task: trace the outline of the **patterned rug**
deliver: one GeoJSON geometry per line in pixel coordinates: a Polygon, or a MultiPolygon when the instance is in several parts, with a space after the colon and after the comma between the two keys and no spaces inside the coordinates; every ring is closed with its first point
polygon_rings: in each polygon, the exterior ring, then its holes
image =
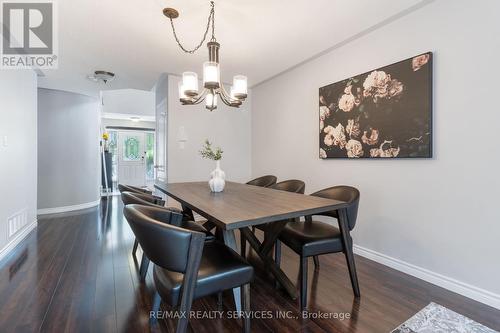
{"type": "Polygon", "coordinates": [[[431,303],[424,308],[404,323],[391,332],[394,333],[500,333],[493,330],[447,308],[435,303],[431,303]]]}

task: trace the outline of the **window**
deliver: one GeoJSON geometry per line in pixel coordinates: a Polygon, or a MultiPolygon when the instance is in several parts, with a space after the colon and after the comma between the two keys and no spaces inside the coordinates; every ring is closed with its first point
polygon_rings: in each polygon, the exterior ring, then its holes
{"type": "Polygon", "coordinates": [[[124,137],[124,139],[123,160],[126,161],[136,161],[140,159],[141,157],[140,146],[140,142],[138,137],[134,136],[128,136],[128,135],[124,137]]]}
{"type": "Polygon", "coordinates": [[[118,179],[118,166],[117,162],[118,158],[118,132],[114,131],[109,131],[109,138],[108,145],[109,151],[112,155],[112,181],[117,183],[118,179]]]}
{"type": "Polygon", "coordinates": [[[148,132],[144,134],[147,136],[145,137],[146,143],[145,141],[146,149],[146,179],[149,180],[153,180],[154,178],[154,153],[155,137],[154,133],[148,132]]]}

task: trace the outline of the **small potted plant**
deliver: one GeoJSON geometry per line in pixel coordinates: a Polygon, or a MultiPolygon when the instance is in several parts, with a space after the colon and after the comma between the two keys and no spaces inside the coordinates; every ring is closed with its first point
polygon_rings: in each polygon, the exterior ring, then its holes
{"type": "Polygon", "coordinates": [[[220,147],[212,148],[212,143],[207,139],[206,139],[202,150],[200,150],[200,154],[202,158],[213,160],[216,162],[216,169],[212,171],[210,175],[209,186],[212,192],[223,192],[225,185],[225,173],[220,167],[220,160],[222,159],[223,151],[220,147]]]}

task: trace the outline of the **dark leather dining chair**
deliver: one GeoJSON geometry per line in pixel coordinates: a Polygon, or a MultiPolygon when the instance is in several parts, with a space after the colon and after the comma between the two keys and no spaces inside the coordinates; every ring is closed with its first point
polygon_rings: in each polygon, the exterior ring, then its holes
{"type": "MultiPolygon", "coordinates": [[[[157,197],[142,193],[122,192],[121,196],[124,205],[136,204],[145,206],[154,207],[177,213],[182,216],[182,212],[180,209],[173,207],[164,207],[165,202],[157,197]]],[[[175,223],[176,226],[194,231],[205,233],[207,240],[213,240],[215,237],[202,226],[193,221],[188,220],[184,215],[181,220],[175,223]]],[[[144,279],[149,266],[149,258],[143,254],[140,267],[140,275],[142,279],[144,279]]],[[[135,256],[139,243],[136,237],[134,243],[132,253],[135,256]]]]}
{"type": "MultiPolygon", "coordinates": [[[[242,293],[242,309],[246,315],[242,315],[244,332],[250,332],[250,286],[254,273],[253,267],[234,251],[218,241],[205,242],[205,234],[200,232],[192,231],[161,222],[157,219],[159,214],[164,222],[166,211],[157,208],[135,205],[127,205],[124,210],[124,214],[139,242],[144,245],[144,251],[154,264],[153,276],[156,290],[153,306],[153,318],[158,313],[162,301],[168,304],[182,314],[189,314],[193,300],[234,288],[241,287],[242,293]]],[[[188,326],[189,316],[179,316],[176,329],[177,333],[186,332],[188,326]]],[[[170,218],[176,216],[182,218],[179,214],[170,212],[170,218]]]]}
{"type": "Polygon", "coordinates": [[[122,184],[118,184],[118,188],[120,193],[124,192],[143,193],[149,194],[152,195],[152,191],[149,190],[145,188],[136,187],[136,186],[122,184]]]}
{"type": "MultiPolygon", "coordinates": [[[[304,194],[305,190],[305,184],[303,181],[294,179],[292,180],[288,180],[277,183],[269,187],[273,189],[278,190],[296,193],[304,194]]],[[[242,234],[240,234],[241,254],[242,256],[246,256],[246,240],[242,234]]],[[[256,233],[255,232],[255,227],[262,231],[266,232],[267,228],[270,224],[262,224],[252,228],[252,232],[256,233]]],[[[275,248],[275,252],[279,250],[279,248],[275,248]]],[[[279,255],[278,253],[274,255],[279,255]]]]}
{"type": "MultiPolygon", "coordinates": [[[[300,264],[300,282],[301,298],[300,303],[302,312],[307,306],[307,278],[308,258],[312,256],[315,257],[315,265],[319,267],[318,255],[331,253],[344,252],[345,254],[350,275],[353,291],[355,296],[359,298],[360,294],[352,247],[352,240],[349,246],[345,247],[342,240],[342,236],[339,229],[329,224],[313,220],[311,216],[306,216],[306,221],[303,222],[299,221],[289,222],[282,231],[279,236],[279,240],[289,247],[301,257],[300,264]]],[[[348,186],[335,186],[316,192],[310,195],[347,202],[348,204],[347,210],[348,232],[348,238],[350,239],[350,232],[354,227],[356,223],[360,194],[356,188],[348,186]]],[[[338,211],[332,211],[325,213],[316,215],[331,217],[338,219],[338,211]]],[[[275,259],[279,265],[279,256],[275,259]]],[[[279,241],[275,246],[280,247],[279,241]]]]}
{"type": "Polygon", "coordinates": [[[272,175],[264,175],[266,176],[259,177],[252,180],[246,183],[248,185],[250,185],[262,187],[269,187],[275,185],[277,181],[277,177],[272,175]]]}

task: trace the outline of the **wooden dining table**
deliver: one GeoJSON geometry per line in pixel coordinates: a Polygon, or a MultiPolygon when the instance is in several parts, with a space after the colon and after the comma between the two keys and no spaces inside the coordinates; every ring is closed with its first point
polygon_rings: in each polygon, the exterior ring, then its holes
{"type": "MultiPolygon", "coordinates": [[[[193,211],[207,219],[204,226],[211,230],[215,226],[223,236],[224,243],[229,247],[239,253],[236,242],[235,230],[240,231],[278,282],[293,299],[297,298],[296,287],[275,262],[272,257],[271,251],[276,240],[282,230],[291,219],[297,219],[301,217],[336,210],[340,213],[338,222],[344,245],[351,246],[352,241],[348,234],[348,225],[346,212],[347,204],[341,201],[271,189],[233,182],[227,182],[223,192],[215,193],[211,192],[207,182],[160,183],[156,182],[155,188],[170,197],[178,201],[182,205],[183,211],[193,217],[193,211]],[[250,229],[250,227],[272,222],[262,243],[250,229]]],[[[237,309],[240,310],[240,289],[236,287],[233,291],[237,309]]],[[[347,258],[353,262],[355,258],[347,258]]],[[[349,256],[354,256],[350,252],[349,256]]]]}

